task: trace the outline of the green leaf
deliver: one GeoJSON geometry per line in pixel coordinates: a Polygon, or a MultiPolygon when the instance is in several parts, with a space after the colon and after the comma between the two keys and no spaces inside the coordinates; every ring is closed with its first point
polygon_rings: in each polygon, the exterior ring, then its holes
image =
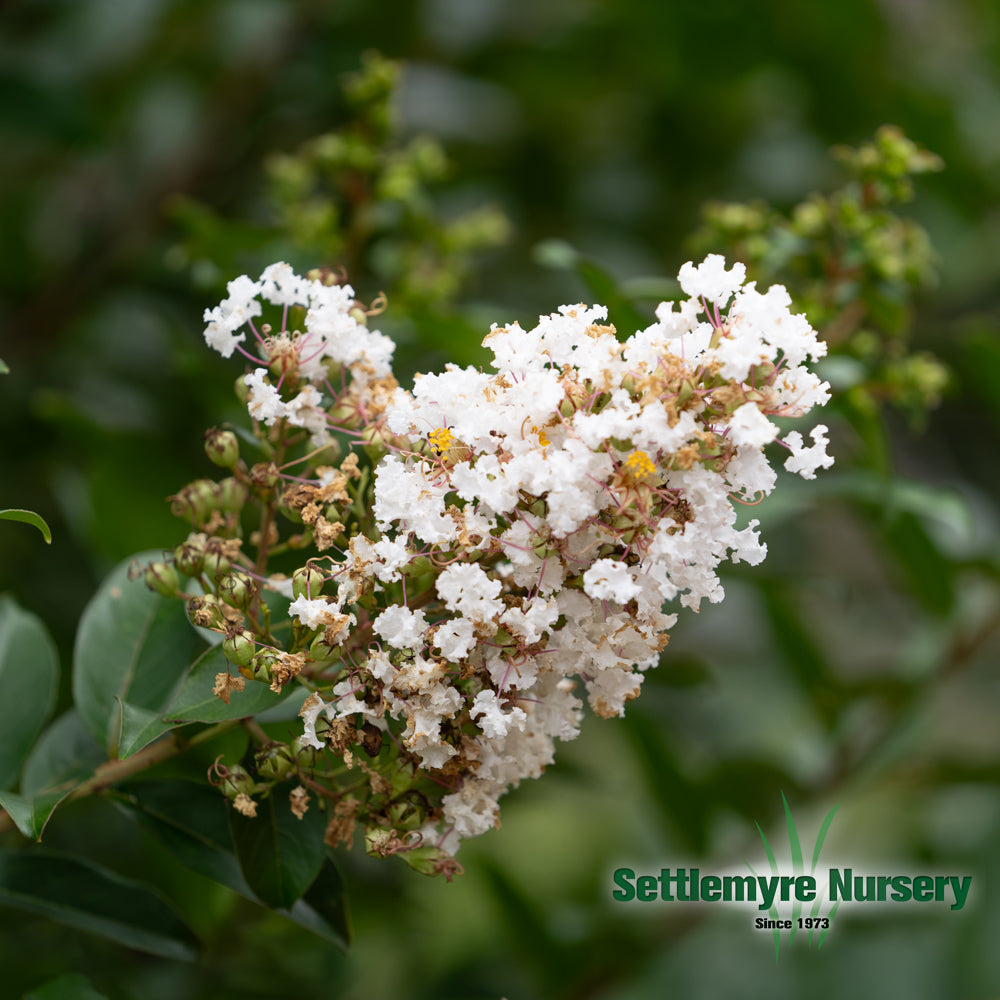
{"type": "Polygon", "coordinates": [[[787,587],[774,580],[761,580],[758,585],[771,628],[775,646],[790,674],[808,697],[815,713],[828,729],[832,729],[836,722],[840,699],[830,668],[822,649],[803,620],[800,611],[787,587]]]}
{"type": "Polygon", "coordinates": [[[41,849],[0,852],[0,904],[43,916],[65,925],[106,937],[122,945],[177,960],[191,960],[196,957],[198,942],[191,931],[150,887],[122,879],[113,872],[86,861],[41,849]]]}
{"type": "Polygon", "coordinates": [[[0,358],[0,374],[9,374],[10,372],[9,366],[0,358]]]}
{"type": "MultiPolygon", "coordinates": [[[[185,867],[228,888],[249,899],[259,902],[244,878],[234,852],[226,802],[218,791],[203,784],[170,779],[152,782],[134,782],[111,790],[108,794],[127,815],[145,829],[185,867]]],[[[329,853],[318,875],[301,898],[290,909],[277,911],[283,916],[346,951],[352,935],[343,880],[329,853]]]]}
{"type": "MultiPolygon", "coordinates": [[[[138,708],[154,711],[162,707],[201,643],[192,634],[182,601],[163,597],[148,589],[142,581],[128,579],[129,565],[135,560],[127,560],[118,566],[104,582],[84,612],[77,635],[74,658],[73,693],[80,716],[93,736],[112,751],[118,735],[116,697],[138,708]]],[[[159,553],[142,553],[134,559],[149,559],[159,553]]]]}
{"type": "Polygon", "coordinates": [[[6,789],[14,784],[33,745],[54,707],[58,685],[58,659],[54,645],[41,621],[35,616],[18,607],[11,597],[0,597],[0,735],[0,789],[6,789]]]}
{"type": "Polygon", "coordinates": [[[0,792],[0,804],[23,835],[31,840],[40,841],[49,819],[57,806],[70,792],[47,793],[30,798],[10,792],[0,792]]]}
{"type": "Polygon", "coordinates": [[[6,509],[0,511],[0,519],[16,521],[27,523],[37,527],[45,539],[46,543],[51,544],[52,537],[50,529],[45,520],[39,515],[32,511],[20,509],[6,509]]]}
{"type": "Polygon", "coordinates": [[[30,754],[24,768],[21,784],[22,794],[29,797],[45,794],[69,791],[92,774],[95,769],[107,759],[106,754],[89,733],[76,710],[70,709],[54,721],[43,733],[30,754]]]}
{"type": "Polygon", "coordinates": [[[30,992],[23,995],[22,1000],[108,1000],[105,994],[99,993],[87,977],[77,973],[70,973],[50,980],[30,992]]]}
{"type": "Polygon", "coordinates": [[[106,760],[106,756],[87,731],[73,709],[61,716],[47,728],[32,750],[25,764],[21,780],[21,794],[0,793],[0,801],[22,833],[31,839],[40,840],[51,815],[78,785],[90,777],[96,768],[106,760]]]}
{"type": "Polygon", "coordinates": [[[132,819],[149,832],[183,865],[196,873],[221,884],[248,898],[254,898],[235,857],[229,828],[226,801],[219,791],[206,784],[170,779],[158,781],[136,782],[121,786],[108,793],[115,803],[132,819]]]}
{"type": "Polygon", "coordinates": [[[345,951],[348,949],[352,936],[352,930],[348,911],[345,887],[342,877],[332,858],[328,855],[317,877],[300,900],[296,902],[286,914],[292,921],[309,930],[345,951]]]}
{"type": "Polygon", "coordinates": [[[247,681],[244,691],[232,691],[229,705],[213,694],[216,675],[221,672],[236,670],[225,657],[221,647],[212,647],[204,652],[193,664],[179,691],[163,714],[165,718],[177,721],[215,723],[254,716],[281,703],[294,689],[295,685],[287,685],[280,694],[273,693],[263,682],[247,681]]]}
{"type": "Polygon", "coordinates": [[[230,829],[242,872],[249,886],[261,901],[273,908],[289,910],[317,878],[324,861],[325,849],[323,842],[324,820],[314,801],[302,819],[296,818],[289,805],[286,785],[275,787],[271,795],[257,803],[257,816],[246,817],[231,809],[229,815],[230,829]]]}
{"type": "Polygon", "coordinates": [[[178,727],[177,723],[164,721],[160,712],[151,712],[118,699],[120,714],[120,728],[117,742],[119,759],[124,760],[141,750],[166,733],[178,727]]]}
{"type": "Polygon", "coordinates": [[[910,591],[929,613],[945,617],[953,610],[955,603],[954,566],[941,552],[917,516],[909,511],[902,511],[885,527],[883,535],[910,591]]]}

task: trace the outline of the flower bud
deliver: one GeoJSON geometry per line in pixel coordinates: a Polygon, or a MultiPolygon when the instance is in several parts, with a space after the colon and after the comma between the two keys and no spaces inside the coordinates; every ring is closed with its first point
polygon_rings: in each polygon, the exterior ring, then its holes
{"type": "Polygon", "coordinates": [[[254,654],[255,648],[252,633],[245,630],[235,635],[227,637],[222,644],[223,652],[227,659],[235,665],[241,667],[249,664],[254,654]]]}
{"type": "Polygon", "coordinates": [[[144,576],[145,583],[150,589],[163,596],[168,597],[175,596],[179,589],[179,579],[176,571],[172,565],[162,561],[157,561],[150,564],[146,569],[144,576]]]}
{"type": "Polygon", "coordinates": [[[236,435],[231,431],[212,428],[205,433],[204,445],[207,456],[216,466],[232,469],[239,460],[239,447],[236,435]]]}
{"type": "Polygon", "coordinates": [[[309,563],[295,572],[292,578],[292,586],[293,594],[296,599],[304,596],[310,599],[315,599],[320,595],[325,581],[325,575],[315,564],[309,563]]]}
{"type": "Polygon", "coordinates": [[[240,402],[245,404],[249,398],[251,391],[250,387],[245,383],[246,375],[239,375],[234,384],[235,393],[240,402]]]}

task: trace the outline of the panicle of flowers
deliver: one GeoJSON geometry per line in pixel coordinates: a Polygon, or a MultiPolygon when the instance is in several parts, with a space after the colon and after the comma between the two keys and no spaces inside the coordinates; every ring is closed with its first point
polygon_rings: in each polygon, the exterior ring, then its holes
{"type": "Polygon", "coordinates": [[[830,465],[824,425],[782,438],[773,418],[804,415],[829,398],[829,387],[806,367],[827,350],[780,285],[760,293],[738,265],[714,255],[680,270],[684,302],[659,306],[654,324],[621,341],[602,306],[564,306],[529,329],[495,325],[484,341],[494,355],[491,373],[454,366],[416,378],[412,392],[399,389],[389,370],[392,342],[367,327],[350,287],[297,277],[286,264],[271,265],[256,283],[245,277],[230,283],[228,299],[206,314],[208,343],[225,355],[253,350],[254,371],[246,377],[249,413],[265,426],[303,428],[318,448],[337,429],[366,444],[371,474],[360,469],[356,451],[338,466],[280,474],[285,506],[307,527],[297,546],[318,551],[294,577],[294,650],[270,652],[272,668],[249,676],[273,682],[273,656],[300,655],[286,680],[308,680],[312,693],[301,709],[304,731],[299,746],[357,763],[359,746],[372,757],[370,798],[344,800],[334,787],[336,839],[347,839],[345,823],[365,820],[375,853],[409,852],[423,844],[445,852],[498,823],[500,796],[553,761],[556,742],[578,735],[584,699],[599,717],[620,716],[663,650],[677,615],[669,605],[692,608],[724,598],[717,570],[724,558],[756,564],[767,554],[754,520],[740,528],[734,504],[768,494],[777,478],[764,449],[774,443],[786,450],[785,468],[808,479],[830,465]],[[258,296],[284,311],[281,331],[253,325],[262,312],[258,296]],[[288,330],[287,319],[305,309],[301,330],[288,330]]]}

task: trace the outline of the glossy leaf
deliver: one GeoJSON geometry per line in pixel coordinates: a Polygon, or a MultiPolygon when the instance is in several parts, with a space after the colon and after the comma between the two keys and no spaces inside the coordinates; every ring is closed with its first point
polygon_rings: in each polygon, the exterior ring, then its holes
{"type": "Polygon", "coordinates": [[[117,741],[119,759],[126,759],[144,748],[166,733],[177,727],[177,723],[164,721],[161,712],[148,711],[118,699],[119,713],[119,733],[117,741]]]}
{"type": "Polygon", "coordinates": [[[125,946],[173,959],[190,960],[196,956],[197,940],[189,929],[150,887],[121,878],[113,872],[83,860],[40,849],[0,852],[0,904],[43,916],[62,924],[105,937],[125,946]]]}
{"type": "MultiPolygon", "coordinates": [[[[93,736],[112,750],[118,735],[116,698],[142,709],[155,711],[163,706],[179,678],[191,662],[199,643],[190,629],[182,602],[162,597],[149,589],[140,581],[127,579],[129,565],[135,560],[129,560],[119,565],[104,582],[84,612],[77,635],[74,659],[73,693],[80,716],[93,736]]],[[[139,554],[136,559],[150,558],[155,553],[139,554]]]]}
{"type": "MultiPolygon", "coordinates": [[[[227,802],[218,791],[206,785],[177,780],[138,782],[118,787],[111,794],[115,802],[131,818],[146,830],[185,867],[228,888],[249,899],[258,901],[243,875],[236,857],[229,827],[227,802]]],[[[332,859],[328,855],[315,879],[302,897],[286,910],[278,910],[283,916],[345,951],[352,937],[344,883],[332,859]]]]}
{"type": "Polygon", "coordinates": [[[21,609],[11,597],[0,598],[0,735],[0,789],[6,789],[14,784],[34,743],[53,709],[58,687],[58,661],[55,648],[45,628],[37,617],[21,609]]]}
{"type": "Polygon", "coordinates": [[[6,509],[0,511],[0,520],[8,520],[17,521],[30,524],[37,528],[42,534],[47,544],[51,544],[52,537],[50,528],[45,520],[39,515],[33,511],[20,509],[6,509]]]}
{"type": "Polygon", "coordinates": [[[252,894],[235,857],[228,822],[226,801],[218,790],[204,784],[171,779],[162,781],[136,782],[121,786],[111,793],[114,800],[128,816],[148,831],[184,866],[249,898],[252,894]]]}
{"type": "Polygon", "coordinates": [[[258,801],[256,817],[246,817],[231,809],[229,819],[233,839],[242,872],[249,886],[260,900],[269,906],[280,909],[290,909],[316,879],[324,862],[325,848],[323,842],[324,820],[314,801],[302,819],[295,818],[286,796],[291,785],[277,786],[270,796],[258,801]]]}
{"type": "Polygon", "coordinates": [[[50,793],[67,792],[90,776],[97,767],[107,759],[106,754],[90,734],[75,709],[71,709],[56,719],[44,732],[32,750],[24,767],[21,784],[21,793],[29,797],[50,793]]]}
{"type": "Polygon", "coordinates": [[[317,877],[300,900],[287,912],[287,916],[293,921],[346,951],[352,938],[352,930],[348,911],[345,887],[341,874],[332,859],[328,856],[317,877]]]}
{"type": "Polygon", "coordinates": [[[37,841],[41,839],[45,827],[54,810],[70,791],[58,793],[46,793],[29,798],[12,792],[0,792],[0,804],[22,834],[30,839],[37,841]]]}
{"type": "Polygon", "coordinates": [[[295,688],[289,684],[281,694],[272,693],[266,684],[250,680],[243,691],[232,691],[228,705],[212,693],[217,673],[236,670],[225,657],[220,646],[205,651],[192,666],[180,689],[164,713],[165,718],[176,721],[213,723],[254,716],[282,702],[295,688]]]}

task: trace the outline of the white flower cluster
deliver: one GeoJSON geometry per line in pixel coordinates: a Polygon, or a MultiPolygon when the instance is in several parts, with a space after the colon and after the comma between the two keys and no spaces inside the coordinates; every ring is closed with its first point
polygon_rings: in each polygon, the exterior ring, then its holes
{"type": "Polygon", "coordinates": [[[365,313],[355,300],[352,287],[298,276],[287,263],[275,263],[266,268],[256,282],[245,275],[227,283],[228,298],[204,313],[206,344],[228,359],[236,349],[260,365],[244,379],[249,389],[248,406],[251,417],[272,426],[280,418],[308,430],[316,447],[328,441],[328,420],[318,388],[331,376],[331,363],[350,371],[354,408],[369,408],[391,375],[392,339],[365,326],[365,313]],[[253,321],[262,315],[261,298],[284,311],[281,330],[275,333],[265,324],[259,331],[253,321]],[[268,381],[269,373],[281,383],[311,383],[286,402],[277,386],[268,381]],[[303,331],[286,327],[290,309],[304,309],[303,331]],[[257,356],[243,348],[247,335],[247,327],[253,336],[257,356]]]}
{"type": "MultiPolygon", "coordinates": [[[[760,563],[766,552],[753,522],[739,529],[733,501],[771,492],[777,477],[762,449],[779,438],[773,416],[800,416],[829,399],[829,388],[804,366],[827,350],[779,285],[759,293],[738,264],[727,271],[722,257],[710,256],[700,265],[686,264],[678,276],[688,297],[678,308],[663,304],[653,325],[620,342],[602,307],[563,307],[533,328],[494,327],[484,343],[494,352],[493,374],[450,366],[441,374],[419,376],[412,393],[397,391],[382,419],[399,445],[377,468],[373,508],[381,538],[355,537],[331,576],[340,583],[335,602],[298,601],[291,609],[305,626],[334,628],[343,642],[367,623],[373,634],[366,653],[342,674],[329,702],[311,698],[305,717],[307,735],[320,747],[314,728],[321,712],[332,719],[358,716],[385,731],[390,716],[405,721],[402,745],[451,789],[423,833],[453,851],[460,839],[483,832],[498,821],[498,798],[522,779],[539,775],[553,759],[554,743],[577,735],[582,705],[572,692],[581,683],[591,707],[601,717],[620,715],[662,650],[676,616],[662,610],[672,600],[694,609],[724,597],[716,571],[722,559],[760,563]],[[374,594],[382,610],[368,621],[355,602],[374,594]],[[403,580],[403,597],[386,606],[384,589],[403,580]],[[422,599],[412,608],[405,598],[424,579],[422,599]]],[[[825,451],[826,427],[818,426],[808,448],[796,432],[785,436],[786,468],[807,478],[833,463],[825,451]]],[[[295,288],[280,294],[324,315],[335,310],[320,292],[261,278],[261,288],[295,288]]],[[[239,286],[212,317],[220,332],[252,310],[246,288],[239,286]]],[[[323,355],[347,361],[348,349],[331,335],[323,355]]],[[[253,398],[266,414],[269,398],[255,385],[253,398]]]]}

